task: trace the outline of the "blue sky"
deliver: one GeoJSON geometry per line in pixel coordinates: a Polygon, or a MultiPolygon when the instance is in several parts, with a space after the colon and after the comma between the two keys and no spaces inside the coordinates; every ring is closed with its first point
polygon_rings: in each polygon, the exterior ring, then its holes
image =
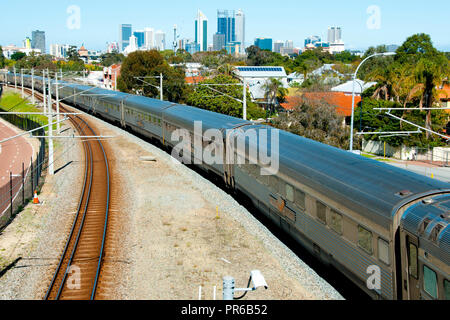
{"type": "Polygon", "coordinates": [[[107,1],[103,0],[15,1],[2,1],[0,25],[0,45],[16,44],[21,46],[21,41],[27,36],[31,37],[31,31],[37,29],[46,31],[47,51],[51,43],[85,44],[88,49],[105,49],[106,42],[118,41],[119,23],[131,23],[134,30],[149,27],[166,31],[166,40],[170,47],[173,40],[173,25],[177,24],[182,38],[194,38],[194,20],[198,9],[202,10],[209,20],[209,43],[212,43],[212,36],[217,30],[217,9],[243,10],[246,16],[246,45],[252,44],[256,37],[269,37],[275,40],[294,40],[294,46],[302,47],[306,36],[319,35],[326,39],[328,27],[334,25],[341,26],[343,30],[343,39],[349,49],[364,49],[371,45],[386,44],[400,44],[410,35],[421,32],[430,34],[436,47],[442,50],[450,51],[450,0],[419,1],[415,0],[358,0],[333,1],[325,0],[284,0],[280,1],[250,0],[241,1],[231,0],[183,0],[161,1],[149,0],[145,1],[135,0],[107,1]],[[67,28],[68,13],[67,8],[72,5],[78,6],[81,11],[81,28],[74,30],[67,28]],[[379,15],[367,11],[373,4],[379,9],[379,15]]]}

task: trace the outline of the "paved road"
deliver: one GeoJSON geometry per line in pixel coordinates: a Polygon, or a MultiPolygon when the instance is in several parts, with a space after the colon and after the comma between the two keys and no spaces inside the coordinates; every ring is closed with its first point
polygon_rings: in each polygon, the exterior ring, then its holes
{"type": "Polygon", "coordinates": [[[394,162],[390,162],[391,165],[405,169],[416,173],[424,175],[428,177],[432,177],[439,180],[450,183],[450,168],[433,166],[426,166],[419,164],[400,163],[394,162]]]}
{"type": "MultiPolygon", "coordinates": [[[[10,171],[14,175],[22,175],[22,161],[25,165],[25,172],[27,172],[32,154],[33,150],[31,145],[27,142],[25,138],[21,137],[9,141],[1,145],[0,158],[0,216],[7,207],[8,209],[10,196],[10,171]]],[[[8,125],[7,125],[1,119],[0,124],[0,140],[19,134],[8,125]]],[[[13,196],[15,196],[21,187],[22,178],[17,177],[13,179],[13,196]]]]}

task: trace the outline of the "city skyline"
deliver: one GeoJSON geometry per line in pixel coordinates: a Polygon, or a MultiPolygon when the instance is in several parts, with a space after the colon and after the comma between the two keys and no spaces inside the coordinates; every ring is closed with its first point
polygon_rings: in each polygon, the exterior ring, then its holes
{"type": "MultiPolygon", "coordinates": [[[[20,45],[25,38],[30,36],[32,31],[41,30],[46,32],[46,44],[69,43],[80,46],[84,43],[86,47],[92,50],[104,50],[107,42],[120,42],[117,25],[129,23],[133,25],[133,31],[140,30],[150,26],[161,30],[168,35],[166,49],[171,49],[173,25],[177,24],[180,38],[195,38],[193,23],[198,9],[209,18],[207,45],[213,44],[213,35],[217,32],[215,24],[210,22],[217,20],[217,10],[241,10],[245,13],[246,27],[246,46],[252,44],[256,38],[271,38],[275,40],[294,40],[294,47],[303,47],[304,39],[312,35],[317,35],[326,40],[330,26],[340,26],[344,32],[343,40],[349,50],[361,49],[382,44],[400,44],[409,36],[416,33],[426,33],[430,35],[436,47],[441,50],[450,51],[450,40],[447,35],[448,25],[446,14],[450,8],[450,3],[443,1],[439,6],[439,11],[435,5],[416,4],[412,5],[403,0],[392,3],[385,1],[378,1],[380,25],[376,25],[377,11],[372,9],[370,1],[340,4],[330,1],[323,1],[319,4],[300,4],[294,1],[286,0],[281,7],[269,3],[258,6],[256,1],[241,2],[232,0],[225,5],[217,2],[195,1],[188,3],[178,1],[176,6],[161,3],[157,9],[150,3],[138,1],[126,5],[118,3],[104,11],[105,1],[90,2],[82,0],[77,2],[80,9],[80,28],[68,29],[67,22],[71,15],[67,10],[69,3],[53,3],[50,8],[30,2],[29,9],[23,15],[23,19],[28,22],[13,29],[7,27],[12,21],[12,15],[6,15],[0,23],[0,45],[6,46],[10,44],[20,45]],[[153,10],[145,10],[150,6],[153,10]]],[[[17,3],[7,4],[10,9],[19,8],[17,3]]]]}

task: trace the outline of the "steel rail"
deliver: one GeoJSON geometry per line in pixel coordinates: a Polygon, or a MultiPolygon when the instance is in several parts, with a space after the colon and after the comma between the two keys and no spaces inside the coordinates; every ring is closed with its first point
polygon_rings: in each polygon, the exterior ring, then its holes
{"type": "MultiPolygon", "coordinates": [[[[70,257],[62,280],[55,299],[59,299],[60,298],[66,282],[69,269],[75,257],[85,222],[88,211],[88,207],[91,196],[93,181],[94,170],[92,146],[89,142],[85,141],[84,146],[86,157],[85,163],[86,167],[82,192],[76,215],[65,247],[57,268],[55,272],[48,290],[44,298],[48,300],[55,286],[56,281],[60,272],[75,232],[76,227],[80,218],[80,212],[84,199],[85,201],[84,212],[70,257]],[[88,175],[88,171],[90,172],[88,193],[86,196],[86,191],[88,175]],[[89,152],[89,158],[87,155],[89,152]]],[[[107,185],[105,217],[103,227],[102,241],[100,248],[100,252],[97,258],[98,260],[95,276],[92,289],[90,296],[91,301],[94,299],[97,292],[98,283],[101,271],[103,256],[105,248],[109,216],[110,198],[110,171],[106,152],[99,138],[97,141],[102,151],[106,172],[106,179],[107,185]]],[[[86,134],[86,128],[90,130],[95,137],[96,133],[88,123],[78,115],[69,118],[78,129],[77,129],[82,134],[86,134]],[[76,118],[84,124],[83,128],[74,118],[76,118]]],[[[38,95],[41,100],[43,98],[39,95],[38,95]]]]}

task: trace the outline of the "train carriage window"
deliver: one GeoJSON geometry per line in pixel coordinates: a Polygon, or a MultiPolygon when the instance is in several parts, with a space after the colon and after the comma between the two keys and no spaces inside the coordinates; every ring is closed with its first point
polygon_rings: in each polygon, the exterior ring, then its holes
{"type": "Polygon", "coordinates": [[[409,274],[416,279],[418,279],[418,251],[417,246],[411,243],[409,243],[408,250],[409,274]]]}
{"type": "Polygon", "coordinates": [[[330,221],[330,225],[331,229],[341,235],[343,234],[343,222],[342,224],[343,219],[342,215],[333,210],[331,210],[330,221]]]}
{"type": "Polygon", "coordinates": [[[317,216],[320,221],[325,224],[326,224],[326,206],[322,203],[318,201],[316,202],[317,212],[317,216]]]}
{"type": "Polygon", "coordinates": [[[286,199],[291,202],[294,202],[294,188],[290,185],[286,184],[286,199]]]}
{"type": "Polygon", "coordinates": [[[295,203],[299,208],[304,209],[305,209],[306,205],[305,204],[305,193],[297,189],[295,191],[295,203]]]}
{"type": "Polygon", "coordinates": [[[390,264],[389,243],[383,239],[382,238],[378,238],[378,256],[379,260],[383,262],[388,265],[390,265],[390,264]]]}
{"type": "Polygon", "coordinates": [[[448,280],[444,280],[444,286],[445,298],[446,300],[450,300],[450,282],[448,280]]]}
{"type": "Polygon", "coordinates": [[[370,254],[373,254],[373,237],[372,232],[368,230],[361,226],[358,226],[358,245],[363,249],[370,254]]]}
{"type": "Polygon", "coordinates": [[[424,270],[423,285],[424,289],[429,295],[435,299],[439,298],[438,297],[437,284],[437,276],[435,272],[431,269],[425,265],[424,266],[424,270]]]}

